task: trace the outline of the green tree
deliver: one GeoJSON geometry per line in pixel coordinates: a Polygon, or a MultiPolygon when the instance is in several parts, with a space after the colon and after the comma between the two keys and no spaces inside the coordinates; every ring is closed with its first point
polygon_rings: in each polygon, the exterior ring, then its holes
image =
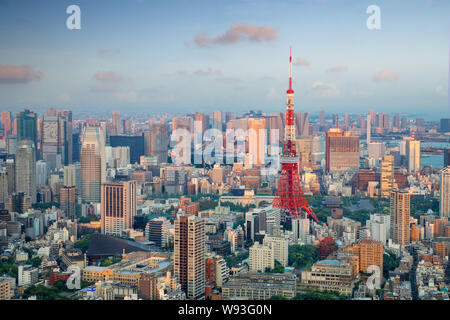
{"type": "Polygon", "coordinates": [[[288,262],[289,266],[292,266],[296,268],[305,268],[312,266],[318,259],[318,247],[311,245],[301,245],[295,244],[290,246],[289,247],[289,251],[288,262]]]}
{"type": "Polygon", "coordinates": [[[74,247],[80,250],[85,254],[90,244],[92,237],[92,233],[90,234],[84,235],[81,239],[74,244],[74,247]]]}
{"type": "Polygon", "coordinates": [[[33,257],[35,258],[29,259],[29,263],[35,268],[39,267],[40,266],[42,261],[41,258],[37,257],[33,257]]]}

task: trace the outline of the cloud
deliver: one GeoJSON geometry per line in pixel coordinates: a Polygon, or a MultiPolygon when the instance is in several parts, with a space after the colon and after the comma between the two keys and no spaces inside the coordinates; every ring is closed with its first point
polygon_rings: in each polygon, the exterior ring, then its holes
{"type": "Polygon", "coordinates": [[[248,23],[236,23],[228,29],[225,33],[212,38],[205,34],[204,33],[196,35],[194,38],[194,42],[200,47],[204,47],[210,45],[214,45],[218,44],[222,45],[233,44],[238,42],[242,42],[246,41],[251,42],[261,42],[263,41],[268,42],[273,41],[278,39],[278,32],[276,29],[266,26],[254,26],[248,23]]]}
{"type": "Polygon", "coordinates": [[[91,89],[98,91],[112,91],[118,88],[118,87],[123,81],[123,80],[122,76],[110,71],[100,71],[94,74],[94,79],[96,82],[95,84],[91,86],[91,89]]]}
{"type": "Polygon", "coordinates": [[[32,67],[27,66],[23,65],[19,66],[15,65],[0,65],[0,83],[9,84],[24,84],[35,81],[39,82],[42,76],[42,72],[34,71],[32,67]]]}
{"type": "Polygon", "coordinates": [[[209,68],[205,70],[199,69],[193,72],[194,75],[201,76],[216,76],[221,77],[223,74],[221,70],[213,70],[210,66],[209,68]]]}
{"type": "Polygon", "coordinates": [[[329,97],[339,96],[340,94],[340,90],[334,84],[330,84],[319,81],[316,81],[313,85],[311,89],[315,92],[317,92],[324,96],[329,97]]]}
{"type": "Polygon", "coordinates": [[[175,75],[182,76],[189,76],[208,77],[215,77],[215,80],[232,83],[239,82],[242,80],[236,77],[224,76],[223,72],[220,70],[209,67],[206,69],[198,69],[192,72],[189,72],[184,70],[180,70],[174,73],[175,75]]]}
{"type": "Polygon", "coordinates": [[[349,69],[348,68],[347,66],[334,66],[336,67],[331,67],[326,70],[327,73],[332,73],[345,72],[349,69]]]}
{"type": "Polygon", "coordinates": [[[398,79],[397,75],[391,71],[387,70],[384,70],[377,73],[372,77],[373,81],[378,82],[383,82],[394,81],[398,79]]]}
{"type": "Polygon", "coordinates": [[[297,57],[294,62],[294,65],[297,66],[303,66],[307,67],[311,65],[310,62],[309,62],[304,59],[300,57],[297,57]]]}

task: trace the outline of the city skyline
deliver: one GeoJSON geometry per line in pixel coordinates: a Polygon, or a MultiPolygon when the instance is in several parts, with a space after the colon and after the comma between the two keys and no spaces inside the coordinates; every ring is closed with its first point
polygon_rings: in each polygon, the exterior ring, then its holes
{"type": "Polygon", "coordinates": [[[448,112],[449,13],[450,4],[443,1],[419,1],[413,4],[405,1],[378,3],[381,11],[381,30],[370,30],[366,27],[368,0],[352,4],[348,1],[287,1],[274,3],[263,1],[232,1],[225,3],[197,1],[193,3],[182,1],[166,4],[141,0],[124,3],[99,1],[78,3],[81,9],[81,30],[68,30],[66,25],[68,1],[37,3],[29,1],[2,1],[0,40],[5,44],[0,50],[0,93],[3,97],[2,108],[16,110],[25,108],[44,109],[48,107],[69,108],[75,112],[94,110],[101,112],[113,109],[141,112],[204,112],[211,109],[234,111],[245,109],[260,109],[267,113],[281,111],[283,107],[286,67],[278,57],[285,56],[287,47],[292,44],[294,51],[294,89],[297,94],[297,111],[317,112],[322,109],[330,113],[342,112],[362,113],[370,109],[414,113],[433,120],[448,112]]]}
{"type": "Polygon", "coordinates": [[[375,4],[362,0],[285,0],[274,3],[266,0],[195,1],[177,0],[172,2],[103,0],[79,1],[76,5],[66,0],[44,2],[0,0],[0,107],[0,300],[77,300],[81,301],[154,300],[166,315],[271,315],[273,300],[290,300],[289,307],[298,308],[300,300],[373,300],[450,300],[450,121],[447,101],[449,22],[443,0],[385,1],[375,4]],[[221,301],[219,305],[208,307],[212,300],[221,301]]]}

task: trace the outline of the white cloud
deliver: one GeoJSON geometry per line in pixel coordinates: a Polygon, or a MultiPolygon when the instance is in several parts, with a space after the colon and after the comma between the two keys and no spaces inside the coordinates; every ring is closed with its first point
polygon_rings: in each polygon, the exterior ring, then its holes
{"type": "Polygon", "coordinates": [[[335,84],[331,84],[322,82],[320,81],[316,81],[312,86],[312,88],[311,88],[313,92],[316,92],[323,96],[328,97],[333,97],[338,96],[340,95],[340,91],[336,86],[335,84]]]}

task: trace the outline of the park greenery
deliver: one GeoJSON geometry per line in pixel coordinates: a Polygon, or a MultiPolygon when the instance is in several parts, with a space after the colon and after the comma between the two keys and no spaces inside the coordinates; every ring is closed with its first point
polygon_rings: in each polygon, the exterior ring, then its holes
{"type": "Polygon", "coordinates": [[[318,247],[311,245],[301,245],[296,244],[289,246],[288,261],[289,266],[293,266],[295,268],[308,268],[312,266],[318,259],[318,247]]]}
{"type": "Polygon", "coordinates": [[[285,269],[283,265],[281,265],[276,259],[275,262],[274,269],[272,269],[268,267],[265,269],[265,273],[284,273],[285,269]]]}
{"type": "Polygon", "coordinates": [[[78,218],[78,223],[89,223],[93,221],[99,221],[100,219],[101,218],[95,215],[86,215],[88,216],[78,218]]]}
{"type": "Polygon", "coordinates": [[[383,254],[383,277],[386,279],[390,278],[389,277],[389,271],[393,271],[394,270],[398,267],[400,262],[400,258],[396,256],[393,252],[392,252],[388,250],[383,254]]]}
{"type": "Polygon", "coordinates": [[[223,207],[230,207],[230,211],[235,212],[248,212],[251,208],[255,208],[256,206],[253,204],[244,206],[240,204],[235,204],[231,202],[221,202],[221,204],[219,204],[223,207]]]}
{"type": "Polygon", "coordinates": [[[240,253],[232,255],[227,256],[225,259],[228,267],[230,268],[235,266],[239,263],[248,258],[249,254],[247,252],[245,253],[240,253]]]}
{"type": "Polygon", "coordinates": [[[17,278],[18,273],[18,269],[17,264],[16,265],[13,257],[11,257],[6,260],[3,260],[0,264],[0,275],[1,277],[4,273],[5,274],[11,277],[17,278]]]}
{"type": "Polygon", "coordinates": [[[74,246],[75,248],[80,250],[84,253],[86,253],[86,252],[89,247],[92,237],[92,232],[81,237],[81,239],[74,244],[74,246]]]}
{"type": "Polygon", "coordinates": [[[98,265],[102,267],[107,267],[111,265],[121,261],[121,257],[119,256],[113,256],[115,257],[110,257],[103,259],[98,262],[98,265]]]}
{"type": "Polygon", "coordinates": [[[203,200],[199,200],[199,209],[200,211],[212,209],[218,206],[218,201],[216,201],[209,199],[205,199],[203,200]]]}
{"type": "Polygon", "coordinates": [[[44,211],[48,209],[51,209],[54,205],[54,207],[59,208],[60,206],[61,205],[57,202],[49,202],[45,203],[36,203],[32,204],[32,208],[36,210],[44,211]]]}
{"type": "Polygon", "coordinates": [[[35,285],[31,286],[24,290],[22,297],[22,299],[27,299],[32,296],[36,296],[36,300],[72,300],[68,296],[72,294],[76,290],[69,290],[64,280],[56,280],[53,286],[49,287],[42,285],[35,285]]]}

